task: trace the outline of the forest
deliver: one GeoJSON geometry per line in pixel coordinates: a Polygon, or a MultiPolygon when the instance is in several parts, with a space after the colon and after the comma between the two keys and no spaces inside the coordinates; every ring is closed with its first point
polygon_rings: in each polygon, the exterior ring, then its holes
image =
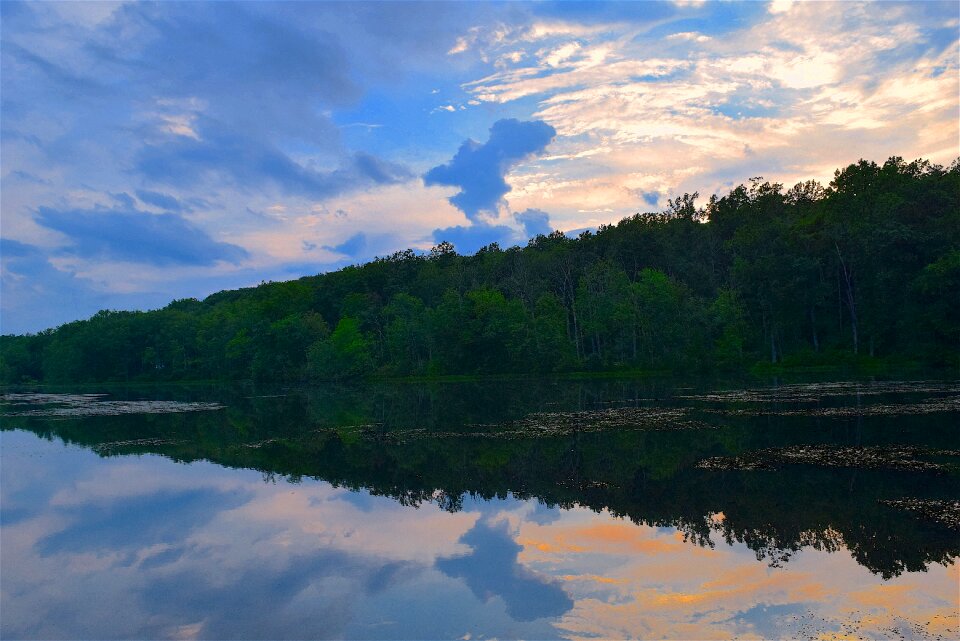
{"type": "Polygon", "coordinates": [[[637,214],[572,238],[559,231],[531,239],[525,247],[501,248],[494,243],[467,257],[444,241],[427,252],[408,250],[329,273],[173,302],[158,311],[107,311],[31,335],[0,337],[0,384],[136,381],[244,380],[290,382],[352,378],[586,372],[672,372],[743,371],[752,367],[828,366],[879,363],[953,369],[960,367],[960,158],[948,167],[894,157],[881,164],[863,160],[837,171],[827,187],[810,180],[789,188],[756,177],[698,206],[698,193],[672,198],[665,212],[637,214]]]}

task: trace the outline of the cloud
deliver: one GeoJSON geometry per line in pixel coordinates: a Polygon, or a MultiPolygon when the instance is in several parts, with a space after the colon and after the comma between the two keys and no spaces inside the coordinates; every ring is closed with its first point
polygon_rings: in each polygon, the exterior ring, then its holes
{"type": "Polygon", "coordinates": [[[69,254],[86,258],[150,264],[157,266],[184,265],[211,265],[219,261],[238,263],[249,256],[247,251],[236,245],[214,241],[208,234],[179,215],[169,213],[155,214],[132,209],[60,210],[41,206],[35,221],[40,225],[68,236],[70,243],[63,251],[69,254]]]}
{"type": "Polygon", "coordinates": [[[446,241],[452,243],[459,254],[464,255],[471,255],[481,248],[495,242],[504,247],[514,245],[520,240],[516,231],[510,227],[503,225],[492,225],[482,222],[478,222],[467,226],[456,226],[433,230],[433,238],[435,243],[446,241]]]}
{"type": "Polygon", "coordinates": [[[334,33],[310,28],[307,21],[291,20],[282,12],[265,13],[242,4],[220,6],[158,5],[125,5],[114,22],[115,27],[135,29],[144,43],[142,53],[135,58],[131,56],[126,42],[101,42],[94,54],[101,60],[111,62],[128,72],[138,69],[142,82],[157,82],[157,93],[173,98],[203,97],[218,117],[255,126],[258,131],[265,129],[316,141],[328,128],[328,118],[310,106],[319,104],[335,106],[350,104],[361,95],[361,89],[351,75],[351,62],[344,46],[334,33]],[[295,116],[297,120],[287,121],[284,116],[295,116]]]}
{"type": "Polygon", "coordinates": [[[73,552],[132,551],[160,543],[171,544],[180,542],[187,534],[214,519],[219,512],[237,507],[252,497],[246,492],[228,492],[207,488],[178,491],[161,491],[151,495],[125,498],[100,506],[86,504],[63,509],[61,515],[71,518],[73,522],[60,531],[50,533],[38,540],[37,549],[41,556],[73,552]]]}
{"type": "Polygon", "coordinates": [[[33,255],[37,252],[36,248],[22,242],[4,238],[0,238],[0,257],[7,258],[20,258],[33,255]]]}
{"type": "Polygon", "coordinates": [[[143,147],[137,155],[136,168],[144,176],[153,181],[177,187],[193,187],[201,184],[204,179],[224,181],[243,189],[261,188],[271,186],[286,194],[321,199],[369,186],[393,184],[408,179],[411,175],[403,166],[381,160],[369,154],[359,152],[344,158],[339,168],[327,171],[316,170],[294,160],[271,143],[221,130],[208,131],[200,129],[205,134],[202,140],[182,137],[143,147]]]}
{"type": "Polygon", "coordinates": [[[556,130],[545,122],[537,121],[522,122],[515,119],[498,120],[491,128],[488,142],[481,144],[469,139],[462,144],[457,153],[447,164],[434,167],[424,175],[425,186],[442,185],[459,187],[460,191],[448,200],[472,221],[476,220],[481,211],[493,212],[504,195],[510,191],[510,187],[503,178],[511,168],[531,156],[543,153],[556,134],[556,130]]]}
{"type": "Polygon", "coordinates": [[[324,246],[325,249],[352,257],[355,257],[363,251],[367,245],[367,240],[366,235],[362,232],[358,232],[339,244],[334,246],[324,246]]]}
{"type": "MultiPolygon", "coordinates": [[[[559,36],[548,41],[537,56],[526,56],[461,86],[485,105],[510,105],[522,110],[534,100],[533,116],[556,128],[548,169],[535,176],[520,170],[511,174],[511,206],[546,208],[562,228],[602,224],[634,211],[639,197],[697,191],[710,195],[755,174],[788,183],[813,178],[829,181],[834,168],[850,162],[849,158],[924,157],[947,164],[957,155],[957,29],[947,34],[943,27],[956,17],[941,3],[887,5],[880,12],[852,3],[795,3],[785,12],[768,11],[787,7],[785,2],[772,5],[705,3],[692,18],[664,22],[648,29],[631,24],[609,24],[605,31],[575,39],[559,36]],[[583,211],[610,212],[602,217],[583,219],[583,211]],[[549,57],[562,50],[562,61],[549,57]]],[[[529,43],[519,36],[497,45],[497,61],[529,49],[529,43]]]]}
{"type": "MultiPolygon", "coordinates": [[[[255,251],[245,262],[147,262],[116,270],[114,251],[45,250],[4,261],[37,275],[14,283],[5,273],[4,299],[19,291],[17,317],[3,300],[6,327],[29,317],[29,296],[36,300],[35,331],[45,319],[67,320],[71,314],[53,309],[67,291],[76,311],[118,305],[142,308],[162,292],[172,298],[337,267],[355,259],[323,250],[368,229],[366,255],[388,254],[408,246],[427,250],[436,236],[448,236],[464,252],[494,241],[512,245],[534,231],[511,212],[549,211],[549,225],[564,231],[598,227],[684,191],[710,195],[757,174],[784,184],[811,177],[829,180],[834,169],[857,158],[922,157],[948,164],[957,154],[957,17],[953,3],[792,3],[727,3],[682,7],[669,3],[408,4],[312,3],[297,5],[242,3],[67,3],[3,3],[0,44],[3,123],[0,142],[4,234],[35,247],[53,248],[64,240],[34,220],[41,205],[85,211],[146,209],[180,216],[198,229],[255,251]],[[521,136],[482,136],[477,128],[515,117],[521,136]],[[141,293],[140,299],[117,299],[117,290],[141,293]]],[[[89,248],[117,242],[84,240],[89,248]]]]}
{"type": "Polygon", "coordinates": [[[158,192],[143,190],[137,190],[136,193],[138,199],[142,202],[168,211],[177,212],[184,210],[184,207],[178,199],[170,195],[158,192]]]}
{"type": "Polygon", "coordinates": [[[549,235],[553,230],[550,224],[549,216],[546,212],[536,209],[530,208],[514,214],[514,218],[522,227],[527,237],[534,237],[540,235],[549,235]]]}
{"type": "Polygon", "coordinates": [[[463,578],[478,599],[487,600],[492,595],[499,596],[505,603],[508,614],[517,621],[530,621],[544,617],[560,617],[574,606],[573,601],[559,585],[548,578],[537,575],[518,562],[518,556],[523,547],[517,543],[509,533],[507,520],[493,526],[479,520],[475,526],[461,537],[460,542],[472,547],[473,551],[469,555],[437,560],[436,567],[449,576],[463,578]]]}
{"type": "Polygon", "coordinates": [[[8,174],[7,178],[15,178],[21,181],[41,185],[50,185],[51,183],[49,180],[41,178],[30,173],[20,170],[14,170],[8,174]]]}
{"type": "MultiPolygon", "coordinates": [[[[118,191],[116,183],[129,180],[130,170],[153,183],[212,191],[219,186],[278,189],[283,194],[314,199],[411,178],[410,172],[367,151],[346,149],[330,110],[353,106],[362,95],[355,66],[365,65],[364,54],[348,49],[355,45],[338,34],[335,26],[352,20],[343,14],[330,23],[328,10],[317,6],[300,20],[283,11],[264,11],[244,3],[216,5],[122,5],[91,29],[83,29],[46,8],[30,7],[5,20],[3,30],[4,141],[33,138],[45,164],[67,169],[60,177],[118,191]],[[109,178],[111,185],[91,180],[109,178]]],[[[5,165],[11,160],[27,171],[25,159],[4,149],[5,165]]],[[[353,21],[369,23],[369,17],[354,16],[353,21]]]]}
{"type": "Polygon", "coordinates": [[[641,196],[643,201],[648,205],[652,207],[656,207],[660,199],[660,194],[654,190],[649,192],[641,192],[641,196]]]}
{"type": "Polygon", "coordinates": [[[0,301],[0,333],[8,334],[35,331],[41,328],[54,327],[75,319],[89,316],[102,309],[159,308],[173,297],[171,293],[145,292],[135,295],[104,291],[96,287],[94,283],[71,272],[56,268],[49,260],[50,252],[32,245],[0,237],[0,257],[2,264],[0,275],[2,294],[0,301]]]}

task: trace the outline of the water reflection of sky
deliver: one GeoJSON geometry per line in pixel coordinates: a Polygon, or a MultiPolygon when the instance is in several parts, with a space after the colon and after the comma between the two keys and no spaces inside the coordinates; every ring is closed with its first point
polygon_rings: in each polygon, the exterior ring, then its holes
{"type": "Polygon", "coordinates": [[[463,511],[449,514],[432,505],[405,508],[393,500],[310,480],[298,485],[267,481],[256,471],[227,469],[208,463],[181,465],[157,456],[107,458],[21,432],[2,432],[2,575],[2,637],[7,638],[556,638],[667,638],[788,637],[845,634],[884,638],[902,631],[906,637],[955,633],[958,567],[931,566],[928,572],[882,581],[846,554],[803,550],[783,568],[770,568],[743,545],[697,547],[673,529],[641,526],[587,509],[561,510],[511,498],[488,502],[465,499],[463,511]]]}

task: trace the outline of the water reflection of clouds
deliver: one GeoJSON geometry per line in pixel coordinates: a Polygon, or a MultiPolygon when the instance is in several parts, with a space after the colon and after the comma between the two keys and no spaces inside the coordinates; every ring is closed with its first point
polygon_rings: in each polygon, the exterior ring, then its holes
{"type": "Polygon", "coordinates": [[[671,529],[647,527],[594,514],[594,523],[570,522],[565,512],[563,520],[547,526],[525,522],[517,535],[525,547],[520,560],[531,567],[560,567],[576,605],[557,625],[574,637],[637,638],[726,638],[745,635],[766,638],[802,636],[811,630],[828,634],[841,631],[844,622],[865,636],[885,637],[894,620],[945,621],[948,614],[956,612],[957,567],[932,566],[926,575],[907,574],[885,583],[843,552],[832,554],[809,550],[797,555],[788,567],[773,568],[756,561],[753,552],[741,545],[701,548],[684,541],[681,534],[671,529]],[[897,600],[897,593],[910,594],[911,600],[897,600]]]}
{"type": "Polygon", "coordinates": [[[549,622],[514,619],[502,603],[478,599],[460,579],[451,578],[434,568],[436,558],[471,552],[470,546],[459,540],[478,520],[477,512],[449,514],[429,504],[415,510],[388,500],[312,482],[296,485],[264,483],[258,473],[225,469],[204,463],[182,466],[155,457],[102,459],[90,452],[42,442],[29,435],[4,433],[5,440],[33,440],[35,448],[55,457],[49,470],[26,457],[3,454],[3,510],[27,511],[16,523],[4,524],[2,549],[4,604],[2,637],[106,638],[110,637],[177,638],[458,638],[469,633],[502,636],[557,637],[549,622]],[[12,500],[10,492],[31,484],[49,487],[48,500],[28,505],[12,500]],[[132,472],[130,484],[117,483],[117,479],[132,472]]]}
{"type": "Polygon", "coordinates": [[[956,604],[957,565],[882,581],[846,555],[804,550],[784,568],[769,568],[743,545],[702,548],[685,541],[675,529],[642,526],[583,508],[563,510],[509,497],[488,501],[466,498],[461,512],[448,513],[429,503],[414,509],[385,498],[307,480],[300,485],[264,483],[260,473],[199,463],[183,466],[155,456],[101,459],[91,452],[45,442],[29,434],[4,431],[2,477],[2,582],[4,613],[0,637],[277,638],[480,638],[630,637],[709,638],[734,636],[794,637],[806,632],[837,631],[853,617],[864,636],[874,635],[904,617],[946,628],[956,604]]]}
{"type": "Polygon", "coordinates": [[[186,538],[194,531],[210,522],[221,511],[232,509],[251,499],[251,493],[238,490],[227,492],[212,488],[199,488],[191,490],[163,490],[149,494],[121,498],[106,504],[84,504],[53,510],[59,515],[64,516],[71,522],[63,529],[46,535],[37,542],[36,550],[43,556],[67,553],[137,550],[158,544],[174,544],[186,538]]]}
{"type": "Polygon", "coordinates": [[[435,565],[450,577],[463,578],[477,598],[485,601],[495,596],[503,600],[511,617],[519,621],[528,621],[545,617],[557,617],[570,610],[574,603],[556,582],[546,577],[536,575],[518,562],[518,555],[523,548],[514,539],[507,521],[491,524],[479,520],[475,526],[461,537],[461,542],[470,546],[472,550],[468,555],[439,559],[435,565]]]}

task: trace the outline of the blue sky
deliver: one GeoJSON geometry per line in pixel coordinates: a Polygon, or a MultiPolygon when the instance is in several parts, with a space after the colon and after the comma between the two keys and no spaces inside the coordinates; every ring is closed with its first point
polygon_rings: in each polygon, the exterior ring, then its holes
{"type": "Polygon", "coordinates": [[[923,157],[946,165],[958,156],[959,6],[955,3],[806,3],[774,2],[490,3],[2,3],[0,184],[1,332],[35,331],[107,309],[148,309],[184,297],[326,271],[409,247],[424,250],[445,239],[467,254],[492,241],[511,246],[547,229],[576,230],[616,221],[638,211],[657,211],[675,194],[698,191],[705,197],[758,175],[789,184],[812,177],[828,182],[834,169],[860,158],[923,157]]]}

